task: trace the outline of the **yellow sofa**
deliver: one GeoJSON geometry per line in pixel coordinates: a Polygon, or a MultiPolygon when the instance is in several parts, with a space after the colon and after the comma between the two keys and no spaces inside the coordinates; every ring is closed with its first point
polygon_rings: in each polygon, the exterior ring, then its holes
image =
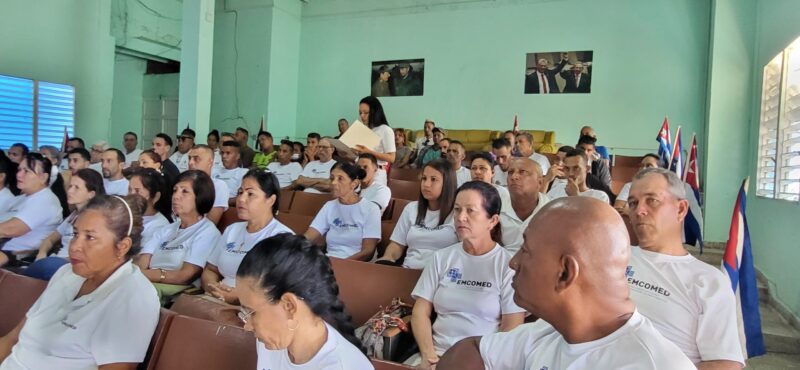
{"type": "MultiPolygon", "coordinates": [[[[467,130],[445,129],[446,137],[463,142],[466,151],[491,151],[491,141],[498,138],[502,137],[504,131],[484,130],[467,130]]],[[[532,130],[520,130],[530,132],[533,136],[533,144],[536,151],[542,153],[556,153],[557,150],[554,131],[532,130]]],[[[410,130],[405,130],[408,138],[414,137],[408,140],[410,145],[417,140],[415,139],[423,136],[423,130],[415,131],[413,136],[409,135],[410,130]]]]}

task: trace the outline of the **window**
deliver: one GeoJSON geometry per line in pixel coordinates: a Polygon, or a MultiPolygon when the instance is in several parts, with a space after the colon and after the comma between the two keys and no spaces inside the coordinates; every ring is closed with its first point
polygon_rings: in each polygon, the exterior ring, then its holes
{"type": "Polygon", "coordinates": [[[73,137],[74,123],[74,112],[75,90],[73,86],[0,75],[0,148],[5,149],[18,142],[23,143],[33,150],[43,145],[50,145],[60,148],[62,143],[65,126],[69,136],[73,137]]]}
{"type": "Polygon", "coordinates": [[[757,181],[756,190],[757,196],[794,201],[800,200],[800,37],[764,66],[757,160],[757,181]]]}

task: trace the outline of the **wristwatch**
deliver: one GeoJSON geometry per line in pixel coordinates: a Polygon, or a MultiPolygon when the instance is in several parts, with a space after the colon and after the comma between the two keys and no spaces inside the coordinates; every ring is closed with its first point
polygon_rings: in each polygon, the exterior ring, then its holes
{"type": "Polygon", "coordinates": [[[163,269],[159,269],[160,273],[159,280],[159,282],[163,282],[165,280],[166,276],[166,271],[163,269]]]}

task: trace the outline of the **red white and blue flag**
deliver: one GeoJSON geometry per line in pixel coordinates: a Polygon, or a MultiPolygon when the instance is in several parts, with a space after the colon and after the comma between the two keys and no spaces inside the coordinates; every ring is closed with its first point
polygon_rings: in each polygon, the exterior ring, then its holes
{"type": "Polygon", "coordinates": [[[683,173],[683,167],[684,163],[683,158],[683,152],[681,132],[681,126],[678,126],[673,143],[673,149],[670,156],[670,164],[669,169],[674,172],[679,176],[677,177],[682,177],[683,173]]]}
{"type": "Polygon", "coordinates": [[[515,115],[513,126],[513,127],[512,131],[515,136],[518,134],[519,134],[519,129],[517,115],[515,115]]]}
{"type": "Polygon", "coordinates": [[[658,153],[662,167],[667,168],[669,167],[671,161],[672,147],[670,137],[670,133],[668,121],[666,117],[665,118],[656,140],[659,144],[658,153]]]}
{"type": "Polygon", "coordinates": [[[686,244],[698,246],[703,253],[703,238],[702,233],[703,227],[702,200],[700,191],[698,163],[696,135],[693,135],[691,147],[688,162],[682,177],[683,179],[692,193],[687,192],[689,207],[687,215],[684,221],[684,239],[686,244]]]}
{"type": "Polygon", "coordinates": [[[740,336],[748,358],[762,355],[766,352],[761,327],[758,292],[749,234],[746,217],[746,191],[750,178],[746,178],[742,184],[733,211],[729,235],[722,263],[722,271],[730,280],[732,288],[736,296],[740,336]]]}
{"type": "Polygon", "coordinates": [[[64,129],[64,134],[62,139],[61,150],[62,153],[67,153],[68,149],[69,136],[68,134],[67,127],[65,124],[64,129]]]}

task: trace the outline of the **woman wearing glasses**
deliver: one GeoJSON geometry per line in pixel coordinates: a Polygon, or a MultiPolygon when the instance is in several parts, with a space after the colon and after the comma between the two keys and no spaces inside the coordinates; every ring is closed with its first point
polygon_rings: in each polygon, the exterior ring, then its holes
{"type": "Polygon", "coordinates": [[[237,271],[235,292],[242,306],[240,316],[246,329],[254,332],[257,339],[258,369],[350,369],[355,370],[374,369],[369,360],[362,351],[360,342],[354,335],[354,329],[338,295],[339,290],[328,259],[318,248],[302,237],[288,234],[280,234],[261,241],[247,253],[237,271]]]}

